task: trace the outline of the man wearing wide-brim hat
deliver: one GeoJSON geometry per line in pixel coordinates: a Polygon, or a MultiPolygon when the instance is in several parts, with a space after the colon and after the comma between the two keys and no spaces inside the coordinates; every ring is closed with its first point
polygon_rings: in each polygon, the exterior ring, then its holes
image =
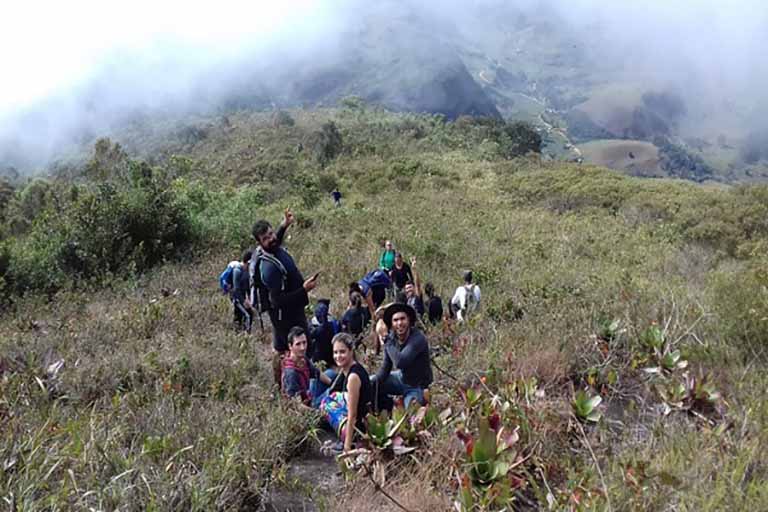
{"type": "Polygon", "coordinates": [[[399,303],[393,303],[387,307],[384,313],[384,322],[389,330],[384,347],[384,360],[382,366],[371,380],[378,385],[380,395],[403,396],[406,408],[415,399],[422,405],[426,404],[424,392],[431,384],[433,379],[431,366],[429,345],[425,336],[421,331],[415,328],[417,317],[416,311],[410,305],[399,303]]]}

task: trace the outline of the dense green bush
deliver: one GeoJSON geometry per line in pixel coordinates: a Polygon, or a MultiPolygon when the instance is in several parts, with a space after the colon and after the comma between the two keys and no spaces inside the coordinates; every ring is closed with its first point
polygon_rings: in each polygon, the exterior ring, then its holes
{"type": "Polygon", "coordinates": [[[311,135],[309,145],[314,158],[321,167],[325,167],[341,153],[343,148],[343,143],[342,136],[333,120],[323,124],[319,130],[311,135]]]}
{"type": "Polygon", "coordinates": [[[20,294],[35,290],[50,293],[69,283],[93,278],[100,279],[116,274],[128,272],[141,272],[177,254],[194,239],[188,212],[175,195],[163,171],[138,162],[129,162],[130,180],[115,179],[76,187],[77,192],[69,191],[70,202],[58,208],[44,207],[36,217],[27,236],[10,240],[8,251],[10,255],[5,274],[6,290],[20,294]]]}

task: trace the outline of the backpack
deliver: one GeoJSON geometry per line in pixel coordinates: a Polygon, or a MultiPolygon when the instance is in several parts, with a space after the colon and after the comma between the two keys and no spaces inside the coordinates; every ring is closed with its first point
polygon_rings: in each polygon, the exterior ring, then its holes
{"type": "Polygon", "coordinates": [[[234,268],[240,265],[240,261],[231,261],[220,275],[219,278],[219,282],[222,293],[227,294],[232,290],[233,286],[234,268]]]}
{"type": "Polygon", "coordinates": [[[475,286],[477,285],[472,284],[468,289],[465,285],[466,293],[466,297],[464,307],[462,311],[465,315],[474,311],[477,307],[478,303],[477,298],[475,294],[475,286]]]}
{"type": "Polygon", "coordinates": [[[249,264],[251,291],[251,303],[253,308],[260,314],[271,310],[272,308],[269,296],[269,290],[261,279],[260,264],[262,260],[267,260],[274,264],[279,270],[282,276],[282,288],[285,288],[287,277],[287,271],[281,262],[276,258],[270,254],[263,251],[259,246],[253,253],[252,258],[249,264]]]}
{"type": "Polygon", "coordinates": [[[391,285],[391,280],[385,271],[380,269],[369,271],[359,282],[364,298],[372,288],[379,287],[389,288],[391,285]]]}
{"type": "Polygon", "coordinates": [[[428,316],[430,321],[434,322],[438,322],[442,319],[443,315],[443,308],[442,301],[440,297],[435,295],[430,298],[428,304],[428,316]]]}

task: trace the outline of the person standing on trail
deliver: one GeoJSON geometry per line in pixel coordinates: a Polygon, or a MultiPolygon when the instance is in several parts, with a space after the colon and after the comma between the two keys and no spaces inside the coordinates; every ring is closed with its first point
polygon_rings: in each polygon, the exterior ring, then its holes
{"type": "Polygon", "coordinates": [[[340,207],[341,205],[341,201],[342,195],[340,191],[339,192],[338,187],[335,187],[333,191],[331,193],[334,203],[336,207],[340,207]]]}
{"type": "Polygon", "coordinates": [[[388,405],[388,396],[403,396],[405,408],[415,400],[422,405],[426,404],[425,392],[433,382],[429,344],[424,334],[414,326],[417,320],[416,311],[408,304],[393,303],[384,311],[384,322],[389,330],[384,347],[384,359],[381,367],[372,380],[378,391],[379,400],[388,405]]]}
{"type": "Polygon", "coordinates": [[[470,315],[476,311],[479,306],[481,298],[481,294],[480,287],[474,284],[472,271],[468,271],[464,273],[464,284],[457,288],[451,300],[450,306],[456,317],[459,322],[465,321],[470,315]]]}
{"type": "Polygon", "coordinates": [[[252,319],[252,310],[248,294],[250,287],[250,277],[248,268],[252,255],[252,251],[246,251],[242,256],[240,265],[234,267],[232,279],[233,280],[232,299],[234,311],[234,321],[236,326],[240,329],[244,329],[247,333],[251,333],[252,319]]]}
{"type": "Polygon", "coordinates": [[[401,253],[397,252],[395,256],[394,264],[390,272],[390,276],[393,282],[395,295],[401,291],[403,291],[408,281],[413,281],[414,279],[410,265],[404,261],[401,253]]]}
{"type": "Polygon", "coordinates": [[[309,302],[308,293],[317,286],[318,273],[305,280],[291,255],[283,248],[282,243],[285,233],[295,218],[290,209],[286,209],[283,221],[276,233],[267,220],[258,220],[253,227],[253,235],[259,245],[256,257],[260,260],[258,265],[260,281],[268,291],[268,312],[272,327],[273,347],[276,353],[285,354],[288,349],[287,335],[290,329],[298,326],[307,331],[307,321],[304,311],[309,302]]]}
{"type": "Polygon", "coordinates": [[[395,264],[395,260],[396,254],[391,241],[386,239],[384,246],[384,250],[380,256],[379,261],[379,268],[386,271],[388,273],[391,271],[395,264]]]}
{"type": "Polygon", "coordinates": [[[429,322],[433,325],[437,325],[442,320],[443,314],[443,305],[441,297],[435,294],[434,285],[429,281],[425,286],[425,293],[428,299],[426,308],[429,322]]]}

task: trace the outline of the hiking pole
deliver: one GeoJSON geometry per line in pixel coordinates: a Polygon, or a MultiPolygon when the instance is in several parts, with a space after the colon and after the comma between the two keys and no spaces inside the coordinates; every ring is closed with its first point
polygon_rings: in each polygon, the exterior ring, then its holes
{"type": "Polygon", "coordinates": [[[457,382],[460,380],[453,375],[439,366],[436,362],[434,357],[430,357],[430,359],[433,365],[443,374],[457,382]]]}

